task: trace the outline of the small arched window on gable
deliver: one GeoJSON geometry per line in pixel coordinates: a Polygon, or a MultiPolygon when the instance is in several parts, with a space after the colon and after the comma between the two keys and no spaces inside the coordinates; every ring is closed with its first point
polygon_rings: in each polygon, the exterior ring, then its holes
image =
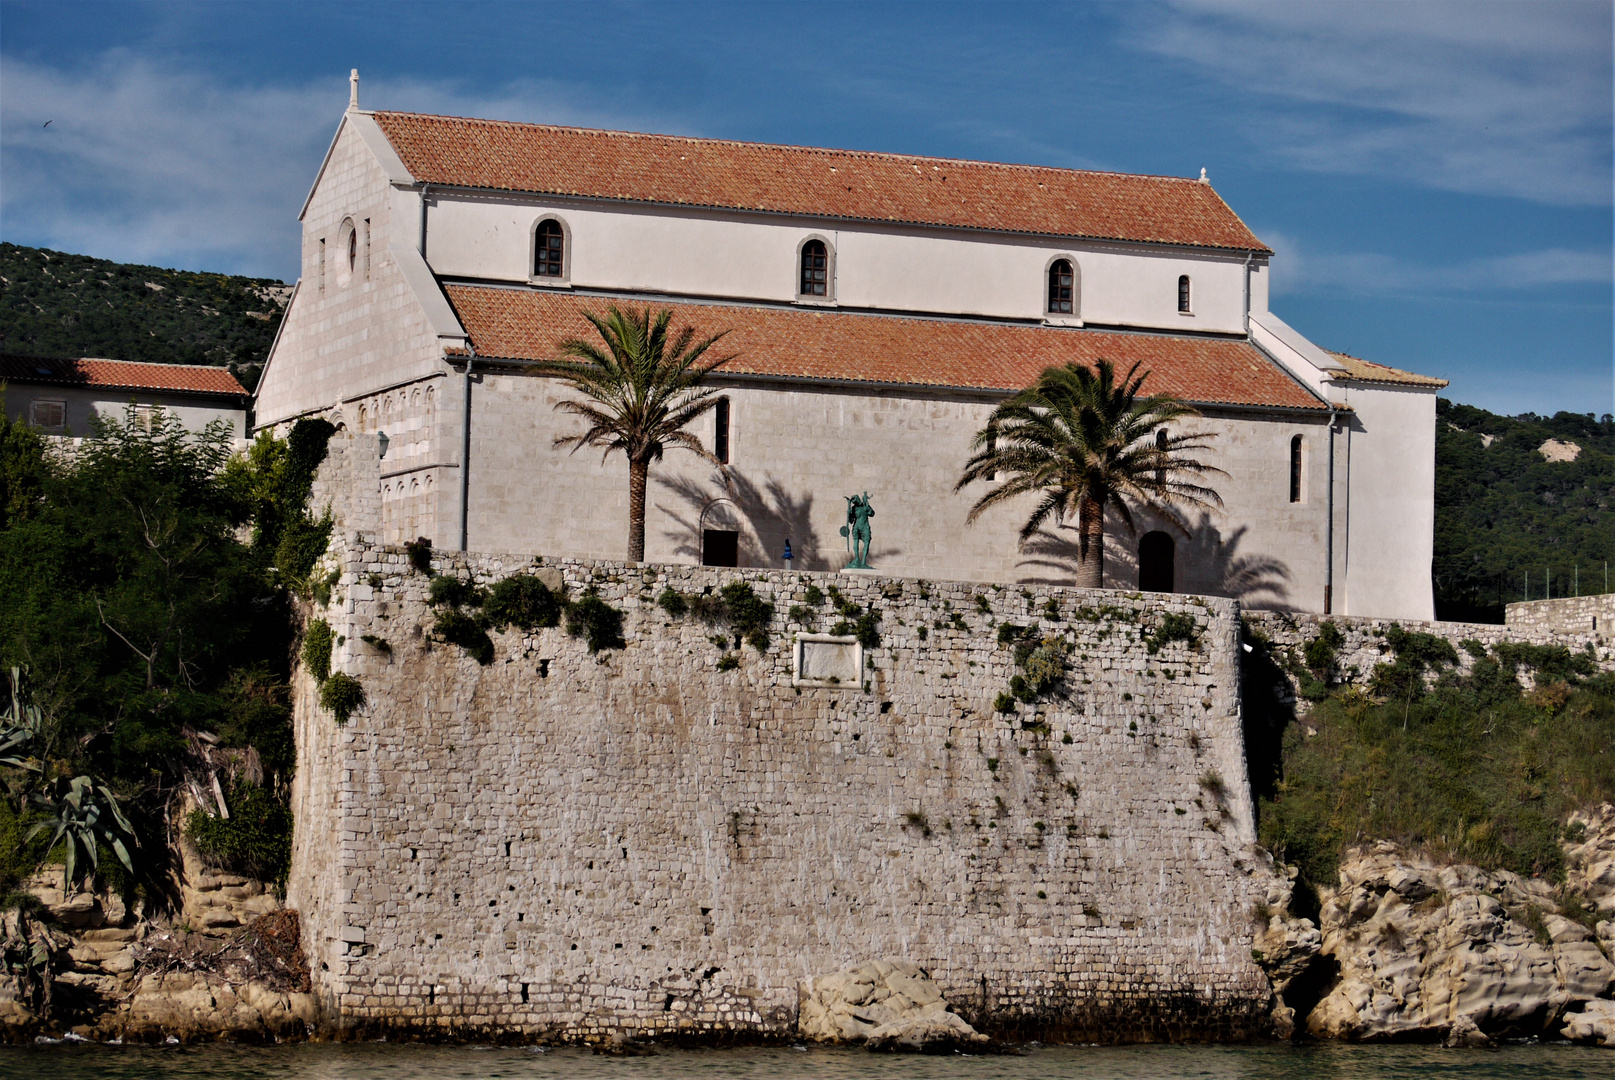
{"type": "Polygon", "coordinates": [[[829,258],[827,246],[822,240],[812,239],[802,245],[800,259],[799,295],[805,297],[828,297],[828,268],[829,258]]]}
{"type": "Polygon", "coordinates": [[[347,238],[347,255],[348,271],[351,276],[358,268],[358,234],[357,229],[349,228],[347,238]]]}
{"type": "Polygon", "coordinates": [[[1191,313],[1191,294],[1190,277],[1186,275],[1181,275],[1178,280],[1178,312],[1186,314],[1191,313]]]}
{"type": "Polygon", "coordinates": [[[1303,440],[1301,435],[1295,435],[1290,442],[1289,463],[1289,502],[1299,504],[1302,500],[1302,464],[1303,440]]]}
{"type": "Polygon", "coordinates": [[[1051,314],[1072,314],[1074,310],[1074,275],[1072,263],[1065,259],[1057,259],[1050,266],[1048,272],[1048,285],[1047,312],[1051,314]]]}
{"type": "Polygon", "coordinates": [[[540,222],[535,232],[534,277],[564,277],[565,235],[561,223],[551,217],[540,222]]]}

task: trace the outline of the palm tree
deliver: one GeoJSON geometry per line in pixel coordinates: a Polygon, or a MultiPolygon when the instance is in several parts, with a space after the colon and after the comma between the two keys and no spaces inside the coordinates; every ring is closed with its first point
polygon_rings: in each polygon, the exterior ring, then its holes
{"type": "Polygon", "coordinates": [[[1092,369],[1077,363],[1048,367],[1031,386],[998,405],[972,443],[975,452],[954,490],[976,481],[1004,478],[973,505],[966,522],[973,523],[985,510],[1032,492],[1042,495],[1019,534],[1024,543],[1052,517],[1058,526],[1075,517],[1079,530],[1078,587],[1102,588],[1105,513],[1113,505],[1130,532],[1136,532],[1132,506],[1146,507],[1188,535],[1176,508],[1222,506],[1218,492],[1193,481],[1223,471],[1188,455],[1208,448],[1211,433],[1169,434],[1164,425],[1200,414],[1169,394],[1138,396],[1148,372],[1139,375],[1137,363],[1118,381],[1113,364],[1101,358],[1092,369]]]}
{"type": "Polygon", "coordinates": [[[622,310],[612,303],[604,315],[585,313],[604,344],[573,338],[561,343],[562,358],[543,362],[536,370],[562,379],[583,397],[559,402],[556,407],[583,418],[589,427],[581,433],[555,438],[554,446],[604,448],[603,458],[618,450],[628,458],[630,507],[628,562],[644,561],[646,487],[650,462],[661,460],[666,446],[682,447],[711,462],[718,462],[685,427],[715,406],[717,389],[702,385],[706,377],[734,355],[709,359],[706,354],[728,331],[698,341],[693,327],[670,330],[672,309],[622,310]]]}

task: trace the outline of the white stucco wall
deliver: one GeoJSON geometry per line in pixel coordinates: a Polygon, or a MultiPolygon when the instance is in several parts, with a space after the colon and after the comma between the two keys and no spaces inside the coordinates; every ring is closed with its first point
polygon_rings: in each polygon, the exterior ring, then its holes
{"type": "Polygon", "coordinates": [[[1431,565],[1433,551],[1436,388],[1402,388],[1383,384],[1340,382],[1333,385],[1332,397],[1353,408],[1343,423],[1344,454],[1340,462],[1349,470],[1345,506],[1346,551],[1337,554],[1337,566],[1345,566],[1344,595],[1338,609],[1343,614],[1424,620],[1434,619],[1431,565]]]}
{"type": "MultiPolygon", "coordinates": [[[[1018,552],[1016,535],[1030,505],[1003,507],[966,526],[966,512],[982,491],[951,492],[973,437],[992,406],[988,400],[735,384],[726,391],[732,403],[730,486],[689,454],[674,452],[652,468],[647,514],[647,560],[655,562],[698,563],[702,528],[740,526],[742,566],[780,567],[785,539],[791,539],[798,569],[836,569],[846,562],[843,496],[869,491],[875,504],[873,564],[887,574],[965,580],[1070,582],[1075,572],[1075,531],[1067,528],[1018,552]]],[[[598,452],[555,450],[554,437],[576,430],[578,422],[553,407],[570,393],[553,381],[519,374],[486,374],[474,387],[469,543],[473,549],[619,558],[627,545],[627,471],[620,454],[602,462],[598,452]]],[[[1322,452],[1307,454],[1307,501],[1288,502],[1288,452],[1292,434],[1321,445],[1324,433],[1321,417],[1298,420],[1206,417],[1191,424],[1217,433],[1215,461],[1230,474],[1210,482],[1225,495],[1225,511],[1191,515],[1192,538],[1178,537],[1178,590],[1239,596],[1252,606],[1317,609],[1322,603],[1324,502],[1322,452]]],[[[1136,588],[1136,540],[1113,520],[1107,552],[1107,585],[1136,588]]],[[[386,539],[408,539],[401,522],[386,539]]],[[[711,446],[710,417],[699,432],[711,446]]]]}
{"type": "Polygon", "coordinates": [[[1078,317],[1089,323],[1232,333],[1244,332],[1244,255],[1136,245],[1083,244],[1036,238],[979,236],[955,230],[882,227],[665,208],[433,192],[429,198],[427,260],[438,274],[449,277],[526,282],[530,279],[532,231],[541,218],[555,216],[569,229],[569,283],[576,287],[793,302],[796,298],[799,245],[810,236],[824,239],[833,251],[834,302],[843,306],[1028,319],[1045,317],[1048,263],[1062,254],[1074,260],[1079,276],[1078,317]],[[1192,314],[1177,312],[1178,277],[1191,276],[1192,314]]]}
{"type": "Polygon", "coordinates": [[[130,404],[161,407],[177,416],[188,430],[199,430],[214,420],[223,420],[230,425],[232,438],[240,439],[246,436],[245,407],[215,399],[157,391],[34,385],[12,382],[4,390],[5,410],[12,418],[25,423],[31,422],[31,407],[35,400],[60,401],[65,405],[66,430],[52,433],[78,437],[92,435],[92,419],[97,416],[121,423],[130,404]]]}

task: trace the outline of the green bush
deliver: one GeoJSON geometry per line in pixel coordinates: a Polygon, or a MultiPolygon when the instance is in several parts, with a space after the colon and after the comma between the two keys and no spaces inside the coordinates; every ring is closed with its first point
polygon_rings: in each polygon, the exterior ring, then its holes
{"type": "Polygon", "coordinates": [[[995,698],[993,707],[996,712],[1003,714],[1014,713],[1016,705],[1016,698],[1009,692],[1000,692],[995,698]]]}
{"type": "Polygon", "coordinates": [[[437,576],[432,579],[428,588],[428,601],[431,605],[455,607],[465,606],[480,607],[484,602],[485,594],[477,588],[472,580],[448,576],[437,576]]]}
{"type": "Polygon", "coordinates": [[[1338,655],[1338,650],[1344,642],[1344,636],[1333,621],[1325,621],[1320,626],[1318,635],[1307,643],[1304,652],[1307,667],[1321,680],[1326,680],[1334,668],[1338,655]]]}
{"type": "Polygon", "coordinates": [[[872,609],[857,618],[853,631],[859,642],[866,649],[874,649],[879,647],[880,638],[877,626],[879,619],[879,614],[872,609]]]}
{"type": "Polygon", "coordinates": [[[804,595],[805,602],[810,605],[821,606],[824,601],[824,594],[817,585],[810,584],[806,589],[804,595]]]}
{"type": "Polygon", "coordinates": [[[598,653],[602,649],[622,649],[626,644],[622,635],[623,612],[611,607],[591,591],[576,602],[568,605],[565,611],[566,631],[573,637],[585,637],[590,654],[598,653]]]}
{"type": "Polygon", "coordinates": [[[1425,673],[1458,664],[1459,659],[1456,651],[1447,639],[1423,632],[1409,632],[1394,623],[1383,636],[1395,655],[1395,662],[1377,664],[1370,678],[1370,686],[1374,693],[1384,697],[1412,701],[1422,696],[1426,688],[1425,673]]]}
{"type": "Polygon", "coordinates": [[[345,724],[355,710],[362,708],[366,700],[365,693],[361,683],[356,678],[341,672],[331,674],[320,689],[320,705],[334,715],[339,725],[345,724]]]}
{"type": "Polygon", "coordinates": [[[433,569],[431,564],[432,554],[432,544],[429,538],[421,537],[411,542],[406,542],[404,546],[408,560],[414,570],[429,578],[433,577],[433,569]]]}
{"type": "Polygon", "coordinates": [[[768,631],[774,612],[774,605],[758,597],[750,584],[742,579],[725,584],[721,592],[731,626],[759,651],[766,651],[770,642],[768,631]]]}
{"type": "MultiPolygon", "coordinates": [[[[458,646],[483,666],[490,664],[494,657],[494,646],[485,629],[474,619],[455,608],[438,613],[432,632],[434,639],[444,643],[458,646]]],[[[442,577],[434,579],[434,583],[448,579],[442,577]]]]}
{"type": "Polygon", "coordinates": [[[1147,651],[1152,654],[1156,653],[1162,645],[1175,641],[1182,641],[1192,647],[1197,644],[1200,632],[1198,623],[1192,615],[1176,613],[1165,613],[1160,619],[1154,635],[1144,634],[1147,651]]]}
{"type": "Polygon", "coordinates": [[[302,660],[306,670],[321,684],[325,683],[330,674],[331,659],[334,643],[334,638],[329,624],[324,619],[311,619],[307,626],[301,651],[302,660]]]}
{"type": "Polygon", "coordinates": [[[526,631],[559,626],[563,611],[562,598],[534,575],[518,574],[503,579],[492,586],[482,604],[482,613],[491,628],[499,629],[512,625],[526,631]]]}
{"type": "Polygon", "coordinates": [[[214,817],[200,809],[193,810],[187,818],[185,831],[200,855],[211,866],[283,885],[290,866],[293,819],[291,810],[262,789],[254,786],[245,786],[229,793],[226,800],[231,815],[229,819],[214,817]]]}
{"type": "Polygon", "coordinates": [[[670,617],[679,618],[685,615],[689,610],[689,603],[685,596],[671,587],[666,587],[657,598],[658,606],[670,617]]]}
{"type": "Polygon", "coordinates": [[[1041,695],[1051,690],[1063,680],[1066,672],[1066,648],[1063,640],[1057,637],[1050,637],[1044,639],[1028,656],[1024,666],[1028,685],[1033,695],[1041,695]]]}

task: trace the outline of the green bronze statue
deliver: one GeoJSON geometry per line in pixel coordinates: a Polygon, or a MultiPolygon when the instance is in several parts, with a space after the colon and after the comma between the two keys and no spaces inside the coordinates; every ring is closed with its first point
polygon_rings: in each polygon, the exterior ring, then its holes
{"type": "Polygon", "coordinates": [[[853,556],[846,569],[870,569],[868,562],[871,538],[870,518],[874,516],[868,491],[860,495],[845,497],[847,504],[847,524],[840,528],[840,535],[848,539],[848,546],[853,556]]]}

